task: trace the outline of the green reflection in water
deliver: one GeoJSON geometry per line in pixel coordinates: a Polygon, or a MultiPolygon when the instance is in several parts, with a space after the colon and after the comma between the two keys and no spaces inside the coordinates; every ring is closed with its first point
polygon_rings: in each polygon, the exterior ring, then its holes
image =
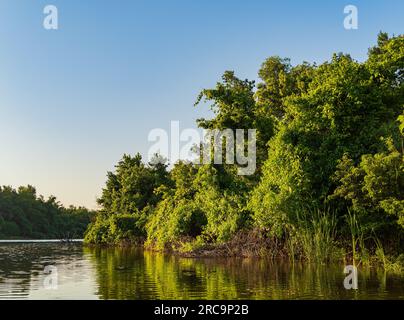
{"type": "Polygon", "coordinates": [[[146,252],[138,248],[113,248],[107,249],[82,247],[81,243],[71,245],[34,243],[30,244],[0,244],[0,299],[389,299],[404,299],[404,278],[373,269],[359,269],[359,290],[346,290],[343,286],[344,273],[342,265],[330,265],[290,264],[283,261],[269,261],[257,259],[187,259],[159,253],[146,252]],[[58,273],[58,290],[48,290],[43,285],[46,275],[43,268],[48,265],[56,266],[58,273]]]}
{"type": "Polygon", "coordinates": [[[343,286],[344,273],[342,265],[320,266],[301,264],[291,264],[281,261],[274,262],[256,259],[190,259],[144,251],[136,248],[128,249],[119,248],[111,249],[85,248],[84,250],[91,258],[95,265],[98,288],[98,294],[101,299],[369,299],[404,298],[404,283],[402,278],[391,276],[373,269],[359,270],[359,290],[346,290],[343,286]]]}

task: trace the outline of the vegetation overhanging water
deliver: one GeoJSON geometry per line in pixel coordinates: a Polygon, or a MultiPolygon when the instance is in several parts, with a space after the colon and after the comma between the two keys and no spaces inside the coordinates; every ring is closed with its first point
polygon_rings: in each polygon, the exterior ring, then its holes
{"type": "Polygon", "coordinates": [[[260,82],[239,79],[233,71],[226,71],[215,87],[203,90],[197,98],[196,107],[203,102],[210,103],[215,115],[212,119],[198,119],[198,127],[206,129],[257,129],[256,171],[253,175],[242,176],[237,174],[238,165],[223,163],[195,164],[180,160],[169,171],[167,163],[159,161],[144,163],[140,155],[124,155],[114,172],[108,172],[106,184],[98,201],[101,209],[96,212],[74,207],[63,208],[53,196],[47,200],[37,194],[33,186],[21,187],[17,190],[7,187],[0,188],[0,239],[56,238],[65,239],[85,236],[85,243],[97,245],[130,245],[142,243],[153,250],[170,251],[180,255],[258,257],[277,259],[281,256],[293,263],[299,261],[321,265],[337,261],[362,267],[378,266],[389,272],[403,273],[404,264],[404,36],[390,36],[380,32],[376,46],[369,49],[368,60],[357,62],[347,54],[335,54],[329,61],[319,65],[304,63],[292,67],[288,59],[269,57],[259,71],[260,82]]]}

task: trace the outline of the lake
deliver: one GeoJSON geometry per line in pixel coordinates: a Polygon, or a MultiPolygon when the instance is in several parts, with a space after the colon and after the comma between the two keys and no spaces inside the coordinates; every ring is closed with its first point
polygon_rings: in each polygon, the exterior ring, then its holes
{"type": "Polygon", "coordinates": [[[139,248],[124,249],[120,248],[88,248],[79,243],[42,242],[20,243],[1,243],[0,244],[0,299],[404,299],[404,278],[375,269],[358,269],[358,290],[345,290],[343,283],[345,277],[343,265],[327,265],[293,264],[283,261],[273,262],[261,259],[216,258],[202,259],[179,258],[174,256],[144,251],[139,248]]]}

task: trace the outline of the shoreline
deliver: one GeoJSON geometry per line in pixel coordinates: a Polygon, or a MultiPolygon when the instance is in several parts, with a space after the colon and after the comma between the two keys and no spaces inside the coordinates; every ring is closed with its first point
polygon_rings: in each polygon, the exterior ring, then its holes
{"type": "Polygon", "coordinates": [[[106,244],[98,244],[82,242],[84,246],[106,248],[110,247],[133,248],[139,248],[142,250],[176,256],[180,258],[201,259],[224,259],[229,258],[267,260],[287,260],[293,263],[323,264],[326,265],[337,263],[359,267],[379,267],[389,272],[400,274],[404,274],[404,254],[389,250],[389,253],[383,252],[383,255],[377,252],[375,248],[370,247],[365,249],[366,255],[362,255],[361,251],[357,257],[353,258],[352,253],[352,248],[342,240],[334,242],[330,248],[331,252],[323,256],[314,254],[309,257],[298,244],[291,251],[290,244],[287,239],[281,239],[264,235],[260,229],[251,229],[237,232],[230,240],[223,243],[198,243],[195,238],[192,239],[187,237],[168,243],[163,246],[156,243],[149,242],[144,239],[125,240],[118,243],[106,244]]]}
{"type": "Polygon", "coordinates": [[[8,240],[0,240],[0,244],[15,243],[83,243],[84,245],[84,239],[71,239],[67,240],[59,239],[12,239],[8,240]]]}
{"type": "Polygon", "coordinates": [[[360,259],[354,262],[351,255],[345,250],[343,254],[335,252],[335,257],[326,260],[310,259],[298,256],[292,257],[287,250],[285,243],[276,239],[259,237],[252,229],[251,232],[242,232],[237,234],[231,239],[225,243],[209,244],[202,244],[184,249],[184,242],[180,240],[167,244],[162,248],[155,244],[148,243],[143,239],[124,240],[118,243],[104,243],[98,244],[90,243],[86,243],[84,239],[73,239],[69,240],[55,239],[14,239],[0,240],[0,244],[50,244],[54,243],[67,244],[81,244],[85,247],[106,249],[111,248],[136,249],[152,252],[175,256],[180,258],[199,259],[227,259],[225,258],[267,260],[265,259],[280,260],[302,263],[332,264],[337,263],[342,263],[346,265],[351,265],[373,267],[381,267],[388,271],[401,274],[404,273],[404,255],[394,255],[386,256],[384,261],[381,261],[377,254],[370,254],[365,261],[360,259]]]}

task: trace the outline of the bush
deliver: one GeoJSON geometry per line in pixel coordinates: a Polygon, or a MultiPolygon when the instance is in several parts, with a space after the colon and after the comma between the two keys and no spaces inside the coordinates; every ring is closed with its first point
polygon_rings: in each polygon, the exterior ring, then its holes
{"type": "Polygon", "coordinates": [[[119,244],[123,242],[138,242],[144,233],[137,225],[138,219],[135,215],[123,214],[121,215],[112,215],[106,219],[103,217],[98,217],[95,222],[89,225],[85,235],[85,242],[95,244],[119,244]]]}

